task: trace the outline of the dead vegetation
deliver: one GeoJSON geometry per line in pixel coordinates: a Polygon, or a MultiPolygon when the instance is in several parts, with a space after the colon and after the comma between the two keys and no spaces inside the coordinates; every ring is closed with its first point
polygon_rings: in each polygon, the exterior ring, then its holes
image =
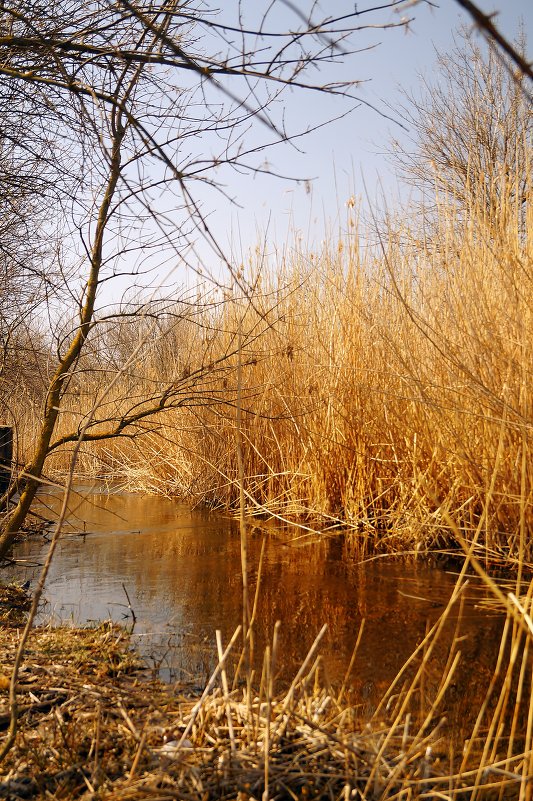
{"type": "Polygon", "coordinates": [[[0,626],[10,625],[22,625],[24,621],[31,604],[31,600],[26,592],[18,584],[10,584],[6,585],[0,585],[0,626]]]}
{"type": "MultiPolygon", "coordinates": [[[[40,627],[32,631],[17,686],[19,724],[15,744],[2,764],[1,799],[79,799],[106,801],[172,801],[176,799],[236,799],[243,801],[258,799],[384,799],[497,797],[528,799],[530,788],[530,742],[520,728],[527,712],[527,641],[521,643],[522,657],[514,660],[520,673],[521,706],[512,671],[493,680],[492,694],[504,693],[487,720],[481,714],[471,739],[455,757],[444,722],[448,690],[460,657],[459,642],[452,643],[449,663],[429,705],[422,711],[419,696],[424,671],[443,626],[439,623],[428,633],[410,662],[408,672],[398,675],[371,719],[361,719],[358,707],[348,700],[345,686],[335,692],[321,680],[318,636],[289,688],[274,692],[276,638],[266,650],[260,686],[255,691],[245,676],[233,686],[227,659],[239,637],[238,630],[224,652],[218,635],[219,663],[201,696],[184,685],[168,685],[152,677],[135,656],[126,631],[106,622],[96,628],[82,629],[40,627]]],[[[21,630],[20,621],[3,624],[0,633],[1,662],[5,666],[12,665],[21,630]]],[[[9,724],[8,673],[0,677],[0,728],[5,731],[9,724]]],[[[520,652],[516,638],[513,650],[520,652]]]]}
{"type": "MultiPolygon", "coordinates": [[[[262,798],[268,781],[270,798],[351,798],[368,786],[369,798],[386,797],[406,785],[420,788],[440,771],[431,754],[432,735],[418,744],[405,727],[361,727],[350,707],[340,705],[312,682],[301,681],[287,696],[270,701],[257,697],[247,698],[246,687],[227,693],[216,687],[201,702],[176,688],[148,678],[131,652],[124,631],[105,624],[96,629],[42,629],[34,632],[18,689],[20,701],[20,729],[15,747],[4,764],[5,775],[0,785],[0,797],[13,798],[183,799],[262,798]]],[[[17,641],[17,628],[3,629],[2,636],[3,664],[10,664],[17,641]]],[[[8,717],[4,707],[0,716],[0,725],[5,728],[8,717]]]]}
{"type": "MultiPolygon", "coordinates": [[[[344,211],[319,245],[295,231],[292,240],[279,245],[265,241],[236,265],[228,286],[201,284],[144,314],[113,314],[108,322],[100,321],[62,380],[61,414],[51,405],[55,434],[47,444],[46,474],[54,478],[67,472],[75,442],[84,429],[76,470],[79,476],[121,481],[129,489],[163,494],[236,512],[243,491],[247,514],[350,530],[361,554],[463,550],[447,520],[451,515],[486,567],[533,565],[533,393],[533,238],[533,118],[524,86],[494,54],[484,53],[470,37],[439,60],[438,80],[423,84],[421,97],[404,98],[413,141],[394,144],[399,166],[417,192],[404,206],[387,212],[385,201],[370,223],[362,199],[347,198],[344,211]],[[235,442],[242,438],[243,483],[235,442]]],[[[31,464],[47,386],[32,403],[16,381],[5,384],[17,437],[17,462],[31,464]]]]}

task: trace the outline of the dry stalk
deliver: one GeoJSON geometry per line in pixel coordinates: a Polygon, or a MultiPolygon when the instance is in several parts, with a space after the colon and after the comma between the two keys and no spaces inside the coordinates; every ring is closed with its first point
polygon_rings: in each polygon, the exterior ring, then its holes
{"type": "Polygon", "coordinates": [[[225,662],[223,658],[222,636],[220,630],[216,630],[216,639],[219,664],[222,664],[221,673],[221,677],[226,708],[226,712],[228,724],[228,730],[230,741],[231,749],[234,753],[236,749],[235,735],[233,727],[233,723],[229,703],[229,688],[225,662]]]}

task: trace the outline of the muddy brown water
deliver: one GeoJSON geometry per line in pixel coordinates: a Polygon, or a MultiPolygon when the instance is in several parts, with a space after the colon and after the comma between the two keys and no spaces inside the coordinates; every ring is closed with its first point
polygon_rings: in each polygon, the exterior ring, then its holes
{"type": "MultiPolygon", "coordinates": [[[[136,616],[134,636],[143,656],[164,678],[202,684],[214,664],[215,630],[220,628],[226,643],[241,620],[240,541],[235,522],[161,497],[78,488],[70,503],[69,517],[45,586],[46,601],[39,620],[86,622],[108,619],[127,624],[132,622],[129,603],[136,616]]],[[[303,536],[301,531],[252,526],[249,539],[250,582],[253,590],[256,586],[261,546],[265,543],[258,604],[255,647],[258,662],[277,620],[281,620],[278,679],[283,684],[294,675],[324,622],[329,627],[321,649],[326,677],[338,685],[342,682],[363,619],[364,633],[349,681],[365,713],[369,714],[384,690],[442,612],[453,590],[457,576],[422,563],[377,559],[360,564],[346,536],[303,536]]],[[[459,609],[450,615],[442,643],[430,665],[426,683],[428,694],[442,672],[456,625],[461,638],[462,661],[450,690],[454,708],[448,711],[459,727],[476,707],[475,699],[490,676],[501,632],[502,618],[478,608],[484,590],[472,579],[459,620],[459,609]]],[[[39,537],[18,545],[14,554],[19,563],[12,573],[19,580],[36,582],[37,566],[44,561],[48,544],[39,537]]],[[[52,516],[57,513],[60,497],[49,492],[40,497],[41,510],[52,516]]]]}

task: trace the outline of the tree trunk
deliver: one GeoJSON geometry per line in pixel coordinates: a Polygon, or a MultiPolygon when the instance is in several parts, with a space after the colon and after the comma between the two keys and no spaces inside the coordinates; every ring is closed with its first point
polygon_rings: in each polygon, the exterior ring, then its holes
{"type": "Polygon", "coordinates": [[[107,184],[99,210],[97,224],[90,259],[90,270],[86,286],[85,301],[80,313],[80,321],[70,345],[65,354],[61,357],[55,374],[50,383],[45,406],[41,431],[32,461],[24,467],[20,474],[21,491],[19,501],[11,512],[7,516],[0,530],[0,559],[5,558],[14,541],[16,534],[22,526],[37,492],[44,465],[60,411],[64,383],[72,367],[80,355],[91,327],[102,261],[104,235],[109,217],[111,204],[120,175],[121,165],[121,147],[125,132],[125,128],[121,121],[122,113],[120,109],[114,109],[115,123],[107,184]]]}

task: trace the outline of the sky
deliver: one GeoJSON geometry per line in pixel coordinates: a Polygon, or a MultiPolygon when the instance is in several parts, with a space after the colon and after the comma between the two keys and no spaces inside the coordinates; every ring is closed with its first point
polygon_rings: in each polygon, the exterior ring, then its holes
{"type": "MultiPolygon", "coordinates": [[[[404,200],[407,192],[398,181],[389,151],[392,137],[401,140],[409,135],[401,126],[402,90],[416,94],[423,74],[429,83],[438,78],[437,51],[444,54],[454,48],[454,36],[462,25],[482,38],[456,0],[410,0],[379,12],[379,5],[389,5],[388,0],[319,0],[314,20],[372,9],[357,19],[373,27],[357,33],[351,44],[358,51],[349,55],[340,65],[311,72],[309,81],[320,84],[332,80],[357,81],[356,101],[290,87],[273,106],[277,124],[282,120],[290,134],[308,134],[263,150],[261,144],[274,138],[272,131],[256,122],[243,138],[246,148],[257,148],[257,153],[246,160],[269,169],[269,174],[227,167],[209,168],[205,175],[220,186],[222,193],[196,180],[188,184],[217,244],[232,267],[232,271],[198,231],[192,231],[193,245],[164,250],[157,235],[150,249],[119,250],[117,277],[104,284],[99,303],[103,309],[129,298],[174,296],[175,291],[209,289],[216,285],[225,290],[233,288],[236,269],[258,262],[255,252],[267,253],[271,265],[299,241],[299,249],[320,252],[323,242],[333,240],[346,229],[347,205],[356,205],[364,222],[373,208],[379,218],[385,209],[392,210],[401,192],[404,200]],[[411,21],[407,27],[397,25],[404,17],[411,21]]],[[[295,9],[305,15],[316,0],[218,0],[217,24],[235,25],[236,33],[226,33],[240,52],[240,25],[256,31],[264,8],[270,9],[265,28],[269,31],[293,31],[302,25],[295,9]]],[[[533,0],[476,0],[478,7],[487,14],[497,12],[494,20],[499,30],[511,41],[517,37],[521,20],[529,41],[528,60],[533,61],[533,0]]],[[[204,124],[204,134],[185,139],[182,145],[194,168],[224,153],[225,137],[204,124]]],[[[158,207],[177,232],[191,232],[192,222],[187,210],[176,206],[176,197],[162,192],[158,207]]],[[[200,87],[191,104],[191,116],[219,106],[221,96],[210,82],[193,78],[200,87]],[[205,93],[213,88],[213,98],[205,93]]],[[[204,38],[197,36],[198,53],[217,53],[221,45],[216,32],[202,27],[204,38]]],[[[245,97],[248,88],[241,77],[229,77],[227,86],[236,97],[245,97]]],[[[109,265],[115,273],[115,262],[110,257],[109,265]]],[[[232,128],[226,128],[228,138],[233,136],[232,128]]],[[[255,91],[266,91],[263,83],[255,91]]],[[[205,8],[214,9],[216,0],[205,8]]]]}
{"type": "MultiPolygon", "coordinates": [[[[347,116],[298,140],[298,150],[285,144],[268,152],[268,162],[275,172],[300,178],[299,182],[266,176],[227,174],[223,178],[228,195],[235,199],[235,205],[214,196],[206,196],[204,208],[209,212],[209,225],[220,243],[233,261],[246,261],[248,253],[266,239],[269,250],[281,250],[297,231],[311,249],[342,221],[346,204],[352,195],[362,202],[380,203],[383,196],[390,202],[398,191],[393,167],[386,155],[389,139],[404,135],[398,124],[362,104],[347,116]]],[[[453,33],[462,25],[472,26],[472,21],[460,8],[456,0],[439,0],[430,4],[406,5],[399,14],[388,12],[389,18],[396,22],[400,16],[415,17],[408,29],[377,30],[361,35],[361,46],[376,45],[373,49],[350,57],[345,64],[347,77],[363,81],[358,90],[358,97],[395,119],[402,100],[401,89],[416,91],[421,73],[430,79],[435,72],[436,51],[445,52],[453,48],[453,33]]],[[[348,106],[330,98],[323,98],[303,92],[291,92],[286,98],[287,120],[296,127],[321,123],[347,110],[348,106]]],[[[478,5],[485,13],[498,12],[495,21],[501,32],[511,40],[517,35],[521,19],[529,39],[529,59],[532,60],[531,43],[533,39],[533,0],[478,0],[478,5]]],[[[214,267],[212,256],[199,245],[200,258],[210,263],[206,272],[214,267]]],[[[358,2],[358,9],[377,4],[358,2]]],[[[290,13],[282,5],[279,14],[290,13]]],[[[326,12],[335,13],[329,4],[326,12]]]]}

